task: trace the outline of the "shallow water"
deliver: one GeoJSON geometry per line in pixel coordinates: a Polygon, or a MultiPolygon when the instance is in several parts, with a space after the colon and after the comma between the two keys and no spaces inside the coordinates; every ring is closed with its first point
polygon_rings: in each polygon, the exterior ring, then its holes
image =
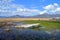
{"type": "Polygon", "coordinates": [[[38,30],[25,29],[18,29],[13,26],[18,25],[23,25],[25,23],[19,22],[13,22],[10,24],[14,24],[16,25],[12,25],[8,27],[6,25],[6,27],[2,29],[1,27],[0,30],[0,40],[60,40],[60,31],[55,29],[56,30],[48,31],[44,30],[44,28],[45,27],[40,27],[43,28],[43,29],[38,31],[38,30]],[[9,30],[6,30],[7,29],[9,30]]]}
{"type": "Polygon", "coordinates": [[[0,39],[4,40],[2,39],[9,40],[19,40],[17,39],[22,40],[60,40],[60,32],[59,32],[55,34],[54,32],[55,35],[47,33],[48,32],[44,32],[35,30],[21,29],[17,30],[19,29],[15,29],[8,31],[1,29],[0,30],[0,39]]]}

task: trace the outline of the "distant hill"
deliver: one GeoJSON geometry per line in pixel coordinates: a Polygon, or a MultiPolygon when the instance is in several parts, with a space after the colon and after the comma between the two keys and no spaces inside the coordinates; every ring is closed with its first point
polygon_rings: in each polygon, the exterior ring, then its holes
{"type": "Polygon", "coordinates": [[[4,16],[0,16],[0,18],[26,18],[26,16],[14,15],[12,16],[7,16],[9,17],[4,16]]]}
{"type": "Polygon", "coordinates": [[[8,18],[5,16],[0,16],[0,18],[8,18]]]}
{"type": "Polygon", "coordinates": [[[43,14],[39,15],[31,16],[31,18],[49,18],[60,17],[60,14],[43,14]]]}
{"type": "Polygon", "coordinates": [[[14,15],[9,17],[7,18],[24,18],[24,16],[16,15],[14,15]]]}
{"type": "Polygon", "coordinates": [[[47,14],[43,14],[32,16],[27,16],[15,15],[7,17],[3,16],[0,16],[0,18],[49,18],[60,17],[60,14],[49,14],[45,13],[47,14]]]}

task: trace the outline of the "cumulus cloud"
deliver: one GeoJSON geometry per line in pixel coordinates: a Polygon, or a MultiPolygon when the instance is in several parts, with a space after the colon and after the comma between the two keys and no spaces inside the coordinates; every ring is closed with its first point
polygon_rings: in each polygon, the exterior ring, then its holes
{"type": "Polygon", "coordinates": [[[0,0],[1,3],[6,3],[14,1],[15,0],[0,0]]]}
{"type": "Polygon", "coordinates": [[[46,11],[48,13],[55,13],[60,12],[60,6],[56,3],[48,5],[42,8],[46,9],[43,11],[46,11]]]}
{"type": "Polygon", "coordinates": [[[47,10],[43,10],[45,11],[41,11],[40,14],[41,14],[47,13],[47,10]]]}
{"type": "Polygon", "coordinates": [[[60,12],[60,8],[58,4],[56,3],[48,5],[42,8],[45,10],[41,11],[37,9],[32,8],[32,9],[27,8],[20,4],[19,5],[17,4],[12,3],[12,1],[16,1],[14,0],[0,0],[0,15],[4,15],[2,14],[9,15],[25,15],[36,14],[34,13],[38,14],[51,13],[53,13],[60,12]]]}
{"type": "Polygon", "coordinates": [[[39,15],[40,11],[41,10],[33,9],[29,9],[25,7],[22,5],[20,5],[12,3],[12,1],[15,1],[13,0],[0,0],[1,5],[0,6],[0,14],[5,14],[3,13],[10,15],[8,14],[13,15],[26,15],[24,14],[28,15],[26,14],[30,15],[28,14],[38,13],[39,15]]]}
{"type": "Polygon", "coordinates": [[[44,7],[43,8],[47,10],[53,10],[58,7],[60,6],[56,3],[52,4],[51,4],[44,7]]]}
{"type": "Polygon", "coordinates": [[[60,7],[58,7],[58,9],[57,7],[55,11],[59,11],[60,13],[60,7]]]}

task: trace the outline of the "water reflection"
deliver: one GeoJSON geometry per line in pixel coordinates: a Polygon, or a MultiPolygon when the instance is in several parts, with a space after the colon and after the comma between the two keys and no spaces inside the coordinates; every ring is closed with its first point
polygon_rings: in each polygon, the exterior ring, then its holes
{"type": "Polygon", "coordinates": [[[57,29],[55,29],[51,31],[47,31],[46,32],[45,27],[39,27],[42,29],[38,31],[38,30],[27,29],[23,29],[19,28],[19,29],[14,26],[19,25],[23,25],[25,23],[19,22],[11,22],[7,24],[9,24],[8,27],[6,23],[6,26],[2,27],[1,29],[0,27],[0,40],[60,40],[60,31],[57,29]]]}
{"type": "Polygon", "coordinates": [[[39,31],[35,30],[33,30],[23,29],[25,30],[21,29],[18,30],[16,29],[8,31],[1,29],[0,30],[0,39],[4,40],[2,39],[9,40],[60,40],[60,32],[56,33],[56,35],[50,34],[46,32],[39,31]]]}

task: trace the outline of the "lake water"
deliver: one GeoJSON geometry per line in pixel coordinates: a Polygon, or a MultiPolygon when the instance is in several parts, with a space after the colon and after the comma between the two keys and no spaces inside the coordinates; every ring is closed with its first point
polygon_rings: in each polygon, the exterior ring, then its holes
{"type": "Polygon", "coordinates": [[[4,40],[2,39],[9,40],[28,40],[26,39],[31,40],[60,40],[60,32],[56,33],[57,34],[53,33],[55,34],[51,34],[44,32],[35,30],[25,29],[24,30],[22,29],[17,30],[17,29],[12,30],[8,31],[0,29],[0,40],[4,40]]]}
{"type": "Polygon", "coordinates": [[[26,23],[20,22],[11,22],[11,24],[15,24],[16,25],[12,25],[8,27],[7,26],[5,27],[10,29],[11,30],[6,30],[3,28],[4,29],[0,28],[0,40],[60,40],[60,31],[58,30],[53,30],[49,32],[47,31],[43,31],[44,27],[40,27],[42,28],[43,28],[43,29],[39,31],[35,30],[27,29],[17,29],[13,26],[18,25],[22,25],[26,23]]]}

